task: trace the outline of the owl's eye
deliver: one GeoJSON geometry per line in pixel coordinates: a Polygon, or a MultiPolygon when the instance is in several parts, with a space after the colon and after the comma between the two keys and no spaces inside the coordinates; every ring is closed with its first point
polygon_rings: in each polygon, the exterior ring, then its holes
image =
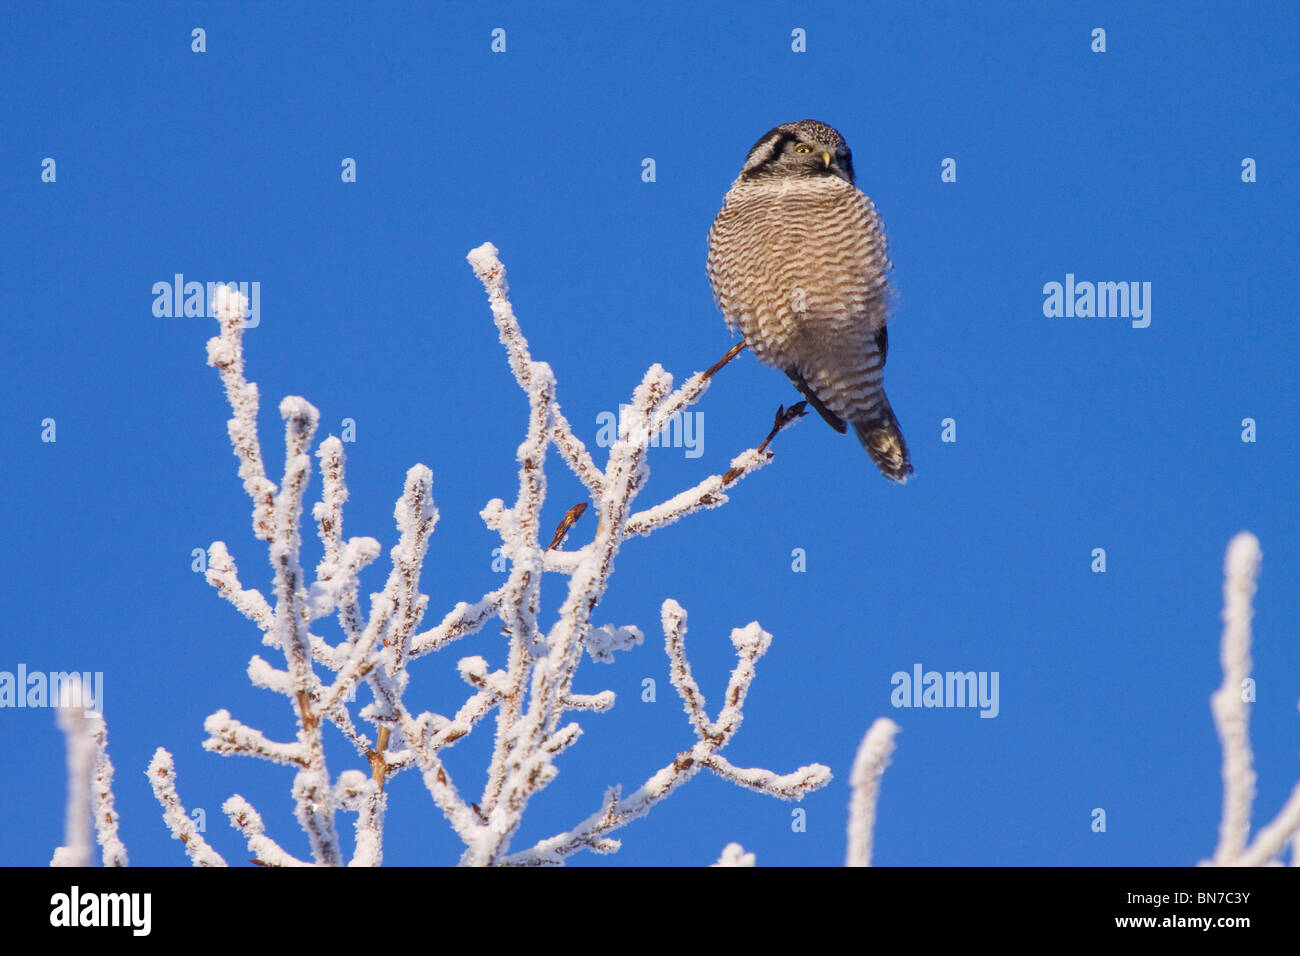
{"type": "Polygon", "coordinates": [[[811,147],[803,143],[795,145],[795,152],[803,154],[808,154],[812,152],[811,147]]]}

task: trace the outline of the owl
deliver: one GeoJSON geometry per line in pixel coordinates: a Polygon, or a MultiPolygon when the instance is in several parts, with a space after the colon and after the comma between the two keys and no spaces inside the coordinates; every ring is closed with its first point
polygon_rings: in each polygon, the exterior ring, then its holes
{"type": "Polygon", "coordinates": [[[708,275],[716,301],[733,333],[738,329],[759,361],[782,370],[829,425],[844,434],[850,424],[867,453],[887,478],[902,483],[913,473],[906,444],[883,388],[882,377],[888,346],[887,323],[890,301],[889,262],[881,220],[871,200],[855,187],[851,151],[837,130],[819,121],[807,120],[775,126],[752,147],[709,232],[708,275]]]}

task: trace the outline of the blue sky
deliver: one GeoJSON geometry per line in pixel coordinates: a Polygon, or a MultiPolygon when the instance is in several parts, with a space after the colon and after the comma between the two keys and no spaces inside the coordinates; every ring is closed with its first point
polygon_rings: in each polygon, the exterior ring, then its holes
{"type": "MultiPolygon", "coordinates": [[[[1294,4],[967,4],[897,2],[805,5],[243,4],[30,4],[11,8],[1,41],[4,343],[0,670],[102,671],[123,838],[136,864],[184,865],[142,774],[156,746],[173,752],[186,806],[206,810],[208,840],[233,863],[249,855],[218,809],[233,792],[249,798],[287,849],[306,855],[282,767],[203,752],[203,718],[222,707],[279,739],[293,733],[284,699],[250,687],[243,671],[260,635],[191,570],[192,550],[225,540],[251,588],[269,580],[226,435],[227,405],[203,350],[214,321],[153,316],[153,283],[172,279],[259,281],[261,323],[245,337],[248,374],[262,388],[262,441],[274,475],[283,467],[279,398],[302,394],[322,411],[321,438],[354,419],[345,532],[395,544],[392,510],[408,466],[428,464],[441,517],[425,564],[426,624],[501,583],[479,511],[493,497],[513,498],[526,412],[465,253],[486,240],[498,246],[534,357],[552,364],[564,410],[587,443],[655,361],[681,379],[715,361],[732,344],[704,277],[705,233],[753,141],[775,124],[812,116],[840,129],[888,231],[898,297],[885,380],[917,473],[905,488],[887,484],[856,444],[811,417],[777,439],[775,462],[737,487],[730,503],[625,546],[596,621],[639,625],[648,639],[610,665],[584,663],[577,690],[619,695],[610,715],[577,715],[585,734],[531,808],[516,849],[573,825],[596,809],[605,785],[636,786],[695,739],[667,679],[658,608],[670,596],[687,608],[695,676],[715,710],[735,658],[727,634],[755,618],[772,636],[729,759],[782,772],[825,762],[836,780],[804,801],[806,831],[792,831],[792,806],[703,775],[623,832],[620,854],[573,864],[700,865],[737,840],[765,866],[843,862],[849,767],[862,733],[880,715],[903,727],[880,797],[875,860],[884,865],[1193,864],[1214,850],[1222,791],[1208,694],[1218,685],[1222,558],[1232,533],[1254,530],[1265,552],[1255,622],[1257,825],[1271,819],[1300,775],[1297,429],[1297,11],[1294,4]],[[891,675],[914,667],[999,673],[1000,711],[892,708],[891,675]],[[1043,315],[1043,285],[1081,280],[1151,282],[1151,323],[1043,315]],[[356,158],[358,182],[340,182],[343,158],[356,158]],[[206,30],[207,53],[190,52],[192,28],[206,30]],[[657,703],[640,701],[644,678],[658,682],[657,703]],[[792,29],[806,30],[807,53],[791,52],[792,29]],[[495,27],[506,29],[506,53],[489,51],[495,27]],[[1091,571],[1093,548],[1106,549],[1106,573],[1091,571]],[[1257,182],[1242,182],[1243,158],[1256,160],[1257,182]]],[[[0,864],[45,864],[62,837],[64,746],[49,709],[0,709],[0,864]]],[[[798,398],[782,374],[743,354],[703,399],[704,453],[655,449],[646,506],[718,472],[765,435],[776,406],[798,398]]],[[[388,864],[454,863],[461,847],[412,773],[390,783],[388,864]]],[[[475,653],[502,667],[505,646],[494,625],[415,667],[410,700],[447,714],[464,698],[454,662],[475,653]]],[[[480,787],[490,725],[447,758],[464,791],[480,787]]],[[[584,495],[568,471],[552,468],[546,528],[584,495]]],[[[330,769],[365,768],[336,734],[330,769]]],[[[562,600],[561,578],[546,578],[544,621],[562,600]]],[[[380,589],[386,556],[363,583],[380,589]]]]}

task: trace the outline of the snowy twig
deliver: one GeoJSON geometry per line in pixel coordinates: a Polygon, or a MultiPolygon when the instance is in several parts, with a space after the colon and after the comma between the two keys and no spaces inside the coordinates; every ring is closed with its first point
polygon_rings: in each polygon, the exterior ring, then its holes
{"type": "Polygon", "coordinates": [[[260,815],[246,800],[237,795],[231,797],[223,804],[222,809],[228,816],[232,824],[246,839],[249,849],[254,855],[253,862],[260,866],[275,867],[295,867],[309,865],[294,857],[282,848],[273,840],[265,835],[264,824],[260,815]]]}
{"type": "Polygon", "coordinates": [[[1249,715],[1246,686],[1251,668],[1250,654],[1252,605],[1260,559],[1259,543],[1252,534],[1240,533],[1230,544],[1225,559],[1224,606],[1222,616],[1224,627],[1221,642],[1221,658],[1224,678],[1221,687],[1211,697],[1212,710],[1223,749],[1222,775],[1224,786],[1223,812],[1219,844],[1214,857],[1215,863],[1223,865],[1238,857],[1246,845],[1249,836],[1251,808],[1255,794],[1255,775],[1249,737],[1249,715]]]}
{"type": "Polygon", "coordinates": [[[1235,858],[1229,861],[1233,866],[1262,866],[1277,859],[1286,848],[1289,842],[1300,836],[1300,784],[1296,785],[1282,809],[1272,821],[1257,832],[1254,841],[1235,858]]]}
{"type": "Polygon", "coordinates": [[[163,808],[164,820],[174,838],[181,841],[187,854],[196,866],[225,866],[226,862],[203,838],[186,812],[176,791],[174,764],[171,754],[162,748],[157,748],[147,771],[156,798],[163,808]]]}
{"type": "Polygon", "coordinates": [[[500,588],[487,594],[479,601],[473,604],[462,602],[457,604],[445,617],[439,625],[414,637],[412,641],[411,656],[416,657],[439,650],[462,637],[475,633],[487,622],[498,614],[505,588],[500,588]]]}
{"type": "Polygon", "coordinates": [[[51,866],[84,867],[90,865],[91,782],[95,769],[97,755],[95,723],[99,720],[98,715],[88,714],[84,706],[83,686],[79,678],[74,675],[70,682],[61,687],[56,705],[56,720],[65,737],[67,750],[68,792],[65,816],[65,843],[56,849],[51,866]]]}
{"type": "MultiPolygon", "coordinates": [[[[345,862],[334,821],[338,812],[356,813],[354,866],[382,863],[387,780],[412,767],[465,847],[462,863],[481,865],[555,865],[583,848],[606,854],[620,848],[611,833],[644,814],[702,769],[769,796],[797,800],[830,780],[830,770],[815,763],[785,774],[733,765],[720,753],[737,734],[758,661],[773,639],[754,622],[731,633],[738,657],[716,716],[711,715],[685,655],[686,612],[672,599],[662,602],[662,620],[670,675],[696,739],[625,798],[621,786],[609,786],[597,811],[571,829],[517,852],[509,847],[530,801],[558,775],[557,760],[582,734],[568,712],[603,713],[616,703],[612,691],[581,695],[572,689],[584,651],[601,662],[642,640],[636,627],[592,623],[621,547],[634,537],[727,502],[728,487],[772,461],[771,440],[803,413],[803,403],[779,410],[766,440],[734,457],[728,470],[638,512],[632,506],[649,480],[649,441],[673,418],[700,399],[726,360],[676,386],[665,369],[652,364],[635,390],[601,469],[561,411],[552,369],[533,358],[507,295],[505,270],[489,243],[468,256],[486,291],[513,375],[528,399],[528,431],[518,451],[519,479],[515,502],[489,501],[480,516],[501,538],[500,554],[511,564],[506,582],[476,601],[457,603],[435,627],[420,631],[429,598],[419,591],[422,567],[437,516],[428,468],[412,466],[394,512],[399,536],[383,591],[372,595],[368,615],[361,609],[359,575],[382,551],[374,538],[343,538],[343,508],[348,497],[342,441],[327,437],[318,450],[323,491],[311,512],[324,555],[311,582],[300,567],[301,531],[318,411],[302,398],[288,397],[279,406],[285,425],[285,471],[278,487],[267,478],[256,430],[258,386],[245,380],[241,336],[245,301],[223,291],[217,298],[222,333],[208,344],[209,363],[219,368],[232,411],[229,430],[259,538],[267,542],[273,575],[268,595],[242,585],[232,556],[221,541],[210,547],[207,579],[285,655],[283,671],[254,656],[247,671],[255,685],[286,696],[295,710],[296,739],[279,743],[221,710],[207,718],[208,749],[294,766],[295,815],[310,841],[312,861],[298,860],[267,835],[258,811],[236,794],[222,806],[261,866],[338,865],[345,862]],[[494,670],[483,656],[464,657],[456,668],[471,691],[450,717],[412,710],[405,701],[411,663],[481,629],[498,617],[507,636],[503,668],[494,670]],[[562,550],[587,503],[572,506],[544,549],[541,534],[550,446],[586,487],[598,516],[590,541],[562,550]],[[496,735],[481,797],[471,804],[453,781],[440,752],[480,728],[495,710],[496,735]],[[324,758],[324,722],[336,724],[369,770],[347,769],[332,781],[324,758]],[[545,629],[538,620],[545,572],[567,575],[568,589],[555,620],[545,629]],[[374,742],[356,729],[350,705],[362,686],[374,697],[357,715],[374,726],[374,742]],[[311,624],[335,613],[344,639],[335,645],[310,632],[311,624]],[[334,673],[328,684],[317,675],[317,664],[334,673]]],[[[1263,864],[1300,845],[1300,786],[1276,817],[1248,844],[1255,780],[1248,731],[1251,605],[1260,558],[1256,538],[1244,532],[1232,541],[1226,559],[1222,686],[1212,697],[1213,716],[1223,745],[1224,810],[1215,864],[1263,864]]],[[[88,717],[69,710],[59,716],[69,740],[70,793],[67,846],[56,852],[56,862],[80,864],[88,859],[88,798],[92,773],[96,782],[95,813],[106,862],[126,864],[116,829],[103,729],[87,731],[88,717]]],[[[869,866],[880,778],[892,754],[897,726],[884,717],[872,724],[854,760],[847,863],[869,866]]],[[[168,826],[197,865],[225,865],[194,829],[176,793],[171,757],[160,748],[148,770],[168,826]]],[[[733,844],[725,849],[718,865],[752,865],[754,857],[733,844]]]]}
{"type": "MultiPolygon", "coordinates": [[[[652,365],[635,391],[620,435],[600,469],[561,411],[551,367],[533,359],[507,295],[505,270],[488,244],[468,256],[486,291],[514,378],[529,399],[528,432],[518,451],[519,483],[513,505],[494,498],[481,512],[485,523],[502,537],[500,553],[511,565],[506,583],[474,602],[459,602],[435,628],[419,630],[429,599],[419,591],[422,566],[438,515],[432,499],[432,473],[422,464],[411,468],[394,512],[400,536],[385,587],[361,610],[359,573],[381,554],[377,540],[343,537],[344,504],[348,501],[343,443],[330,436],[317,449],[323,492],[311,510],[323,554],[311,581],[301,567],[302,530],[318,411],[301,397],[283,399],[285,464],[278,487],[268,479],[256,428],[258,388],[245,379],[242,340],[245,300],[224,287],[215,298],[222,331],[208,345],[209,364],[219,368],[232,413],[229,428],[240,476],[253,503],[254,533],[268,545],[273,580],[266,594],[242,585],[234,559],[222,541],[210,546],[207,580],[284,655],[283,670],[254,655],[247,668],[252,684],[285,696],[293,708],[298,731],[292,740],[276,741],[221,709],[207,718],[205,748],[224,755],[249,756],[294,767],[295,816],[309,839],[313,863],[336,866],[344,862],[334,818],[339,811],[357,813],[355,866],[381,863],[386,783],[396,772],[417,767],[430,795],[466,847],[462,860],[472,865],[520,862],[508,849],[528,804],[558,773],[555,760],[581,736],[568,711],[603,712],[615,705],[614,693],[576,694],[572,686],[584,649],[599,662],[642,640],[636,627],[592,624],[592,614],[606,591],[617,553],[627,540],[727,500],[723,489],[772,460],[767,443],[794,418],[783,409],[766,441],[734,458],[728,471],[635,516],[631,505],[648,480],[649,438],[703,394],[721,363],[674,389],[672,375],[652,365]],[[405,701],[411,663],[481,629],[496,616],[508,636],[504,670],[491,670],[483,657],[464,658],[458,669],[473,691],[451,717],[412,710],[405,701]],[[573,506],[545,548],[541,534],[548,450],[552,445],[585,486],[599,515],[592,540],[573,551],[558,550],[587,503],[573,506]],[[495,711],[496,734],[483,793],[475,805],[462,797],[439,753],[479,727],[495,711]],[[338,727],[368,768],[346,770],[333,781],[326,765],[323,728],[327,720],[338,727]],[[568,593],[549,629],[539,624],[542,580],[547,571],[568,575],[568,593]],[[373,739],[357,730],[350,705],[363,685],[374,697],[356,715],[374,725],[373,739]],[[335,614],[343,637],[336,645],[311,632],[311,624],[335,614]],[[334,673],[323,682],[317,666],[334,673]]],[[[617,846],[602,834],[640,814],[703,767],[748,788],[795,800],[830,779],[827,769],[814,764],[786,775],[734,767],[717,753],[732,739],[742,720],[742,705],[770,636],[753,624],[732,633],[739,657],[716,721],[710,720],[692,683],[678,632],[669,657],[699,740],[626,800],[613,799],[604,818],[537,862],[553,862],[582,845],[605,851],[617,846]]],[[[223,807],[261,865],[301,865],[265,833],[261,817],[242,797],[232,796],[223,807]]],[[[205,861],[173,790],[170,758],[150,771],[169,825],[198,862],[205,861]]]]}
{"type": "Polygon", "coordinates": [[[216,288],[213,307],[222,328],[222,334],[208,342],[208,364],[219,369],[233,415],[227,426],[236,455],[240,461],[239,475],[254,505],[253,519],[254,533],[261,540],[271,541],[275,487],[266,476],[257,433],[258,390],[256,384],[245,381],[242,345],[243,320],[249,313],[247,299],[228,285],[216,288]]]}
{"type": "MultiPolygon", "coordinates": [[[[531,370],[533,365],[528,347],[507,295],[508,291],[504,267],[497,257],[497,249],[489,242],[473,250],[467,257],[476,275],[485,287],[501,341],[506,349],[510,366],[520,387],[529,395],[532,390],[531,370]]],[[[603,477],[583,443],[577,438],[558,405],[554,405],[551,414],[552,439],[570,467],[596,500],[603,494],[603,477]]]]}
{"type": "Polygon", "coordinates": [[[115,799],[112,788],[114,769],[108,755],[107,742],[107,727],[102,715],[86,712],[86,717],[93,737],[95,748],[95,763],[91,783],[91,808],[98,841],[102,849],[103,865],[107,867],[124,867],[128,865],[128,855],[118,833],[119,819],[115,806],[115,799]]]}
{"type": "Polygon", "coordinates": [[[1249,737],[1249,701],[1254,699],[1248,688],[1251,668],[1251,619],[1261,556],[1258,539],[1248,532],[1241,532],[1231,540],[1225,558],[1224,602],[1221,653],[1224,681],[1211,698],[1212,712],[1223,749],[1222,777],[1224,786],[1223,809],[1219,843],[1211,863],[1222,866],[1261,866],[1277,860],[1292,841],[1300,841],[1300,785],[1296,786],[1279,814],[1257,832],[1254,840],[1247,845],[1256,780],[1249,737]]]}
{"type": "Polygon", "coordinates": [[[257,624],[264,633],[270,632],[273,624],[273,612],[262,594],[255,590],[245,590],[240,583],[236,566],[224,543],[217,540],[209,547],[206,580],[247,618],[257,624]]]}
{"type": "Polygon", "coordinates": [[[382,846],[383,822],[386,809],[386,797],[380,783],[357,771],[345,771],[340,777],[338,785],[340,807],[357,813],[355,828],[355,852],[349,866],[379,866],[382,862],[382,846]]]}
{"type": "MultiPolygon", "coordinates": [[[[483,512],[485,523],[502,535],[502,552],[514,565],[501,600],[501,615],[511,639],[488,783],[478,806],[485,819],[470,841],[462,862],[473,864],[501,863],[529,799],[555,777],[554,756],[575,739],[576,726],[559,727],[563,711],[588,704],[570,693],[574,673],[592,633],[591,612],[603,596],[617,551],[631,534],[642,534],[694,511],[722,503],[721,487],[767,462],[771,456],[756,448],[733,463],[733,473],[713,478],[631,524],[631,504],[647,481],[649,440],[670,418],[701,397],[712,376],[702,372],[674,391],[671,376],[657,365],[649,369],[624,412],[621,435],[610,449],[607,467],[599,472],[561,414],[550,367],[533,360],[506,294],[505,271],[490,243],[471,252],[469,260],[485,288],[515,378],[530,400],[530,428],[520,452],[520,493],[514,508],[493,500],[483,512]],[[593,540],[575,552],[541,553],[537,517],[545,486],[542,472],[546,441],[553,442],[592,495],[600,516],[593,540]],[[569,592],[555,623],[542,639],[536,620],[537,589],[542,570],[561,570],[570,576],[569,592]]],[[[739,707],[752,674],[752,661],[762,650],[751,653],[746,649],[719,722],[723,727],[697,756],[673,764],[694,774],[739,724],[739,707]]],[[[792,781],[764,771],[740,771],[719,760],[718,772],[771,793],[796,791],[806,780],[792,781]]],[[[633,803],[613,805],[610,811],[617,819],[642,812],[651,804],[638,793],[633,803]]],[[[608,850],[609,846],[590,826],[570,844],[608,850]]],[[[574,519],[566,517],[546,551],[559,544],[574,519]]],[[[568,851],[542,852],[550,863],[568,851]]],[[[608,818],[595,826],[603,833],[614,826],[608,818]]]]}
{"type": "Polygon", "coordinates": [[[662,609],[666,651],[670,660],[670,675],[699,741],[690,750],[682,752],[626,799],[621,798],[621,788],[609,789],[600,810],[572,830],[544,840],[529,849],[506,858],[503,862],[513,865],[558,864],[574,852],[586,848],[611,853],[619,844],[606,835],[643,815],[701,769],[707,768],[741,786],[784,799],[801,800],[805,794],[823,786],[831,779],[830,769],[816,763],[781,777],[767,770],[736,768],[717,753],[732,740],[742,721],[742,706],[754,676],[754,663],[770,646],[771,637],[754,623],[733,631],[731,637],[740,658],[729,681],[724,704],[716,721],[709,720],[703,697],[690,672],[684,645],[686,614],[676,601],[666,600],[662,609]]]}
{"type": "Polygon", "coordinates": [[[746,853],[741,845],[733,842],[726,846],[717,862],[711,865],[715,867],[754,867],[756,858],[754,853],[746,853]]]}
{"type": "Polygon", "coordinates": [[[65,845],[57,847],[50,865],[82,867],[90,865],[89,829],[93,821],[97,844],[101,846],[103,866],[124,867],[128,865],[128,855],[119,835],[119,820],[112,788],[114,771],[107,749],[107,729],[102,713],[85,708],[88,689],[75,674],[68,683],[60,686],[55,715],[67,742],[68,796],[65,811],[65,845]]]}
{"type": "Polygon", "coordinates": [[[898,724],[887,718],[878,718],[871,726],[860,744],[850,776],[850,784],[852,788],[848,832],[847,866],[862,867],[870,866],[873,847],[873,837],[880,780],[894,750],[894,738],[899,730],[898,724]]]}

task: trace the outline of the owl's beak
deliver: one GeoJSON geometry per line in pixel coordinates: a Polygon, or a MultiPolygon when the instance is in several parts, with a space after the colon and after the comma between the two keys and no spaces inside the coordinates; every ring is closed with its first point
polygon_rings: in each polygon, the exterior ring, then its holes
{"type": "Polygon", "coordinates": [[[823,152],[824,168],[829,169],[831,165],[831,155],[827,152],[823,152]]]}

